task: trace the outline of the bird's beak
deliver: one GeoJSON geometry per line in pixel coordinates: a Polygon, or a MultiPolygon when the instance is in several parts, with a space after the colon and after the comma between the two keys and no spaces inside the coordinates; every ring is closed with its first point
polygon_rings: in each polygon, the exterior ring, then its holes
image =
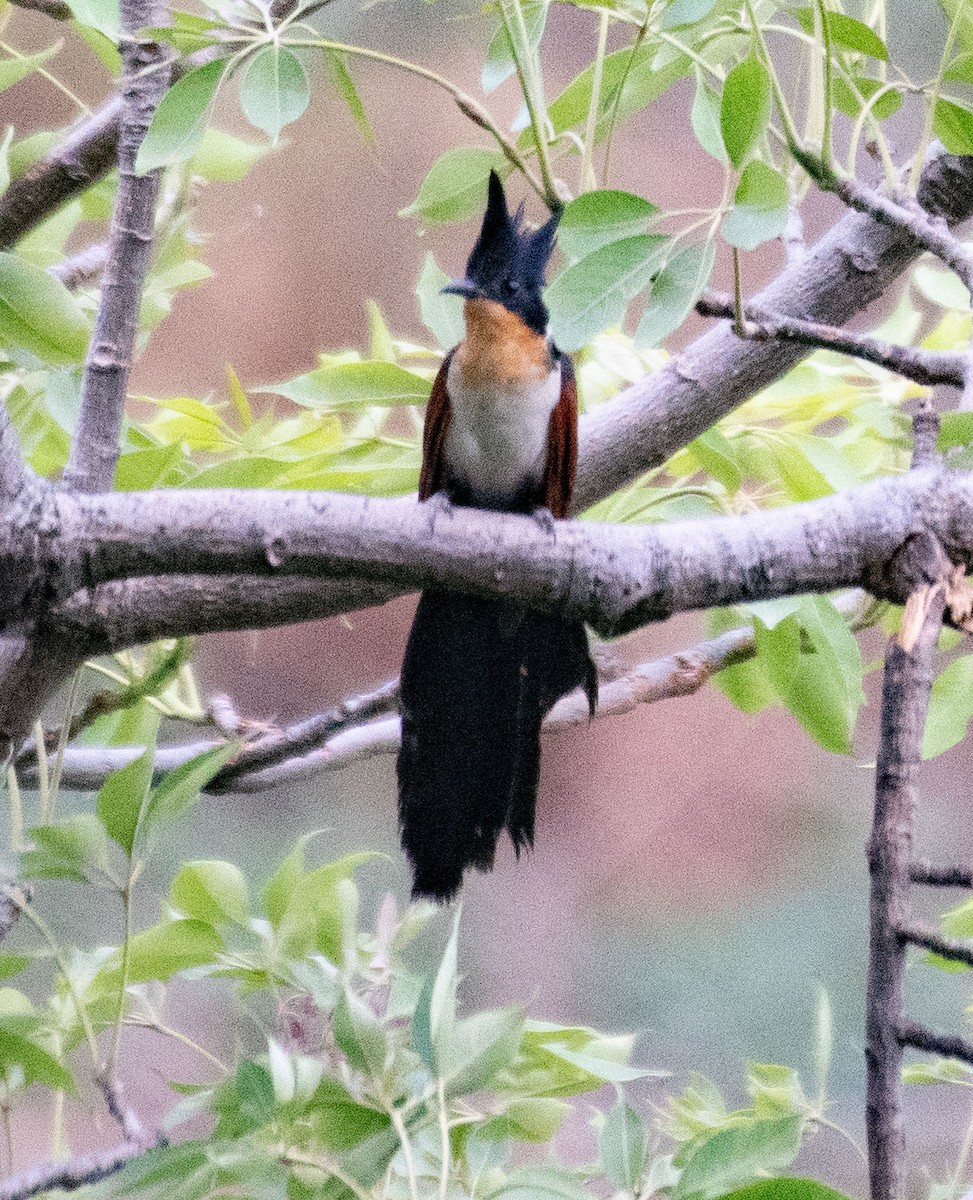
{"type": "Polygon", "coordinates": [[[441,289],[441,294],[453,294],[461,296],[467,299],[476,299],[481,295],[480,290],[472,281],[467,278],[460,278],[451,281],[441,289]]]}

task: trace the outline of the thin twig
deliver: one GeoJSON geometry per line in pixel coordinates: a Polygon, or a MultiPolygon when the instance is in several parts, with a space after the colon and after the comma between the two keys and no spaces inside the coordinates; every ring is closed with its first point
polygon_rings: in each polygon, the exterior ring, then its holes
{"type": "MultiPolygon", "coordinates": [[[[803,320],[764,310],[748,304],[744,308],[745,323],[741,329],[734,323],[734,330],[739,336],[757,341],[781,340],[849,355],[876,364],[924,386],[944,384],[962,388],[966,379],[966,352],[934,351],[921,348],[902,346],[821,323],[803,320]]],[[[697,303],[696,308],[700,315],[735,320],[736,315],[734,299],[708,290],[697,303]]]]}
{"type": "Polygon", "coordinates": [[[973,1065],[973,1043],[959,1036],[940,1034],[913,1022],[906,1021],[901,1024],[899,1031],[899,1039],[904,1046],[958,1060],[973,1065]]]}
{"type": "Polygon", "coordinates": [[[920,860],[913,863],[910,869],[910,878],[913,883],[934,887],[950,888],[957,887],[973,889],[973,870],[964,866],[933,864],[926,860],[920,860]]]}
{"type": "Polygon", "coordinates": [[[130,1162],[152,1148],[142,1144],[126,1141],[112,1149],[73,1157],[66,1161],[40,1163],[0,1183],[0,1200],[26,1200],[41,1193],[55,1190],[72,1191],[95,1184],[118,1173],[130,1162]]]}
{"type": "Polygon", "coordinates": [[[973,966],[973,947],[945,937],[932,928],[911,921],[900,927],[899,934],[904,942],[919,947],[950,961],[962,963],[968,966],[973,966]]]}

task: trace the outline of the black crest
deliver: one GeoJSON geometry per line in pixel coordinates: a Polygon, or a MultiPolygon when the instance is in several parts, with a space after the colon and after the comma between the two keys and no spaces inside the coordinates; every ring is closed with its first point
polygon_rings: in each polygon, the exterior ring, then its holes
{"type": "Polygon", "coordinates": [[[558,215],[553,216],[536,231],[524,228],[522,204],[513,215],[508,209],[502,184],[497,174],[490,171],[487,206],[479,236],[467,262],[467,281],[475,286],[476,295],[499,302],[524,320],[527,325],[539,333],[545,333],[548,313],[542,299],[546,267],[554,246],[558,215]]]}

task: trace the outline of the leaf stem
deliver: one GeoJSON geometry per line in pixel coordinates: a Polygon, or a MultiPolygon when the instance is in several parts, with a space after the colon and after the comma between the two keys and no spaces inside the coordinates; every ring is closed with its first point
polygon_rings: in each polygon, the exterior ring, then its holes
{"type": "Polygon", "coordinates": [[[959,24],[967,8],[966,3],[957,3],[944,46],[938,69],[927,98],[922,132],[917,144],[917,148],[910,171],[908,185],[911,192],[916,192],[928,145],[932,137],[936,107],[939,100],[945,68],[955,39],[959,31],[959,24]]]}
{"type": "Polygon", "coordinates": [[[400,1110],[392,1103],[389,1107],[389,1114],[394,1128],[397,1134],[406,1164],[411,1200],[419,1200],[417,1174],[410,1139],[400,1110]]]}
{"type": "Polygon", "coordinates": [[[563,205],[553,181],[550,162],[546,113],[542,98],[539,93],[538,81],[525,22],[519,0],[500,0],[500,15],[510,43],[518,76],[534,135],[539,167],[544,189],[543,197],[551,211],[559,211],[563,205]],[[509,10],[511,3],[516,14],[517,30],[515,35],[509,10]]]}
{"type": "Polygon", "coordinates": [[[594,189],[598,186],[593,167],[593,159],[601,101],[604,65],[607,47],[607,38],[610,18],[608,9],[602,9],[600,13],[596,54],[593,66],[592,87],[583,145],[580,188],[582,192],[594,189]]]}
{"type": "Polygon", "coordinates": [[[121,951],[121,964],[117,1010],[109,1055],[104,1072],[108,1081],[113,1082],[116,1078],[120,1051],[126,993],[130,968],[132,928],[132,893],[135,873],[134,869],[130,869],[130,875],[120,894],[123,906],[124,936],[121,951]]]}
{"type": "Polygon", "coordinates": [[[480,102],[443,76],[428,68],[383,52],[315,36],[312,40],[288,39],[285,45],[321,49],[376,61],[427,80],[447,91],[464,114],[493,137],[505,156],[523,175],[540,198],[549,204],[549,196],[554,194],[534,173],[514,142],[504,134],[488,111],[480,102]]]}
{"type": "Polygon", "coordinates": [[[446,1200],[448,1191],[450,1160],[451,1160],[448,1115],[446,1106],[445,1087],[444,1080],[440,1077],[437,1082],[438,1117],[441,1136],[441,1168],[439,1186],[439,1200],[446,1200]]]}
{"type": "MultiPolygon", "coordinates": [[[[68,690],[57,743],[51,781],[50,817],[53,818],[61,782],[65,754],[71,731],[71,723],[80,683],[81,671],[80,667],[73,675],[68,690]]],[[[39,745],[38,754],[43,749],[39,745]]]]}
{"type": "Polygon", "coordinates": [[[39,719],[34,724],[33,730],[36,748],[36,757],[38,773],[37,788],[39,796],[41,824],[46,825],[50,823],[50,779],[43,724],[39,719]]]}
{"type": "Polygon", "coordinates": [[[20,889],[17,889],[18,894],[15,901],[19,910],[38,930],[51,951],[55,962],[64,980],[75,1006],[82,1029],[89,1048],[93,1064],[97,1068],[99,1064],[99,1054],[96,1036],[86,1008],[83,1003],[70,973],[62,951],[46,921],[33,908],[20,889]]]}
{"type": "Polygon", "coordinates": [[[21,795],[15,769],[12,764],[7,767],[7,783],[9,802],[10,847],[14,853],[19,853],[26,849],[23,833],[23,809],[21,795]]]}

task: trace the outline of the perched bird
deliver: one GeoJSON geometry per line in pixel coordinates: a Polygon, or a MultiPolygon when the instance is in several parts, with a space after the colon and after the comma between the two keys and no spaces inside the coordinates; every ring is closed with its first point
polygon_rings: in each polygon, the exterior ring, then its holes
{"type": "MultiPolygon", "coordinates": [[[[413,895],[448,901],[457,893],[466,868],[491,869],[500,832],[506,827],[518,853],[533,842],[542,719],[560,697],[579,686],[585,688],[592,713],[597,701],[597,677],[582,622],[527,609],[505,600],[483,599],[428,590],[421,595],[401,671],[402,743],[397,762],[402,843],[413,869],[413,895]]],[[[542,298],[545,270],[554,245],[557,216],[535,231],[523,225],[523,206],[511,215],[499,177],[491,172],[485,217],[463,277],[442,290],[464,297],[465,337],[446,357],[434,382],[425,418],[419,500],[515,513],[535,513],[547,529],[569,513],[576,465],[577,395],[572,364],[547,337],[547,311],[542,298]]]]}

